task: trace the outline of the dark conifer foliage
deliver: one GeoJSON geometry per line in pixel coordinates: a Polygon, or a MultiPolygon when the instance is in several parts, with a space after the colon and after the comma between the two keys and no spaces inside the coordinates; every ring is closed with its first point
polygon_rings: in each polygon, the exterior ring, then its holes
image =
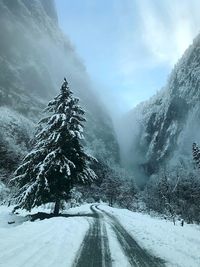
{"type": "Polygon", "coordinates": [[[58,214],[61,200],[66,200],[69,196],[69,192],[75,184],[83,184],[93,181],[96,177],[95,173],[90,169],[89,164],[93,158],[85,152],[81,141],[83,138],[83,124],[85,120],[84,116],[85,112],[79,105],[79,99],[73,97],[67,82],[65,78],[61,87],[60,94],[51,101],[45,111],[48,114],[39,123],[33,142],[33,149],[25,158],[21,166],[15,171],[15,177],[11,180],[17,186],[17,191],[14,197],[17,204],[17,208],[24,208],[30,211],[33,207],[50,202],[55,202],[54,214],[58,214]]]}
{"type": "Polygon", "coordinates": [[[200,168],[200,150],[197,144],[195,143],[193,143],[192,149],[193,159],[195,166],[196,167],[200,168]]]}

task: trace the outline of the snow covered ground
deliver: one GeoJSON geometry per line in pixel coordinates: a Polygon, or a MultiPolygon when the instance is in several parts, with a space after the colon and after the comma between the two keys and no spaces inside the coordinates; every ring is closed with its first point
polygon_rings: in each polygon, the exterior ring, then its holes
{"type": "MultiPolygon", "coordinates": [[[[76,256],[78,250],[89,227],[89,222],[90,218],[80,217],[76,217],[66,218],[60,217],[42,220],[33,222],[25,221],[24,217],[10,214],[12,207],[9,208],[4,206],[0,206],[0,266],[5,267],[56,267],[71,266],[76,256]],[[8,220],[10,222],[14,221],[17,223],[8,224],[8,220]]],[[[83,205],[82,210],[87,209],[83,205]]]]}
{"type": "Polygon", "coordinates": [[[158,218],[155,218],[145,214],[134,212],[129,211],[125,209],[118,209],[112,208],[105,206],[100,205],[100,208],[111,213],[119,220],[122,225],[133,237],[138,243],[141,247],[145,248],[153,254],[165,260],[166,261],[166,265],[170,267],[174,266],[181,267],[200,267],[200,226],[184,224],[183,228],[178,221],[176,226],[170,221],[158,218]]]}
{"type": "MultiPolygon", "coordinates": [[[[11,215],[12,207],[0,206],[0,267],[67,267],[72,266],[82,243],[92,221],[90,205],[86,204],[79,207],[67,210],[66,213],[73,215],[78,215],[67,218],[60,217],[31,222],[25,218],[26,213],[22,212],[18,215],[11,215]],[[8,222],[16,222],[9,225],[8,222]]],[[[179,223],[175,226],[169,221],[144,214],[121,209],[111,208],[100,203],[99,208],[108,212],[114,215],[125,229],[130,233],[140,246],[154,255],[159,257],[165,260],[167,266],[188,267],[200,267],[200,226],[186,224],[182,228],[179,223]]],[[[111,226],[105,216],[101,218],[105,223],[107,230],[108,239],[112,260],[113,267],[124,267],[128,266],[127,259],[122,250],[119,243],[116,238],[111,226]]],[[[45,210],[51,210],[49,205],[45,210]]],[[[44,211],[43,207],[38,211],[44,211]]],[[[33,212],[38,212],[36,208],[33,212]]]]}

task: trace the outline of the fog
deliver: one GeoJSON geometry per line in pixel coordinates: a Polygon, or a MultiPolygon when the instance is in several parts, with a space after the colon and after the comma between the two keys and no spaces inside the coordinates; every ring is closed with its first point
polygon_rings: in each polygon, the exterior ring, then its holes
{"type": "MultiPolygon", "coordinates": [[[[161,3],[157,1],[123,1],[123,3],[112,1],[108,3],[86,1],[83,5],[81,1],[72,2],[57,0],[57,5],[60,25],[77,47],[77,51],[83,58],[94,85],[94,89],[100,96],[103,101],[112,120],[120,148],[121,161],[124,166],[131,169],[138,177],[143,172],[150,174],[164,161],[171,161],[176,162],[180,157],[183,145],[182,136],[185,131],[186,117],[183,121],[179,118],[168,118],[168,113],[173,113],[173,107],[169,107],[168,111],[164,109],[164,103],[160,108],[164,110],[154,119],[154,113],[160,113],[156,109],[157,103],[149,104],[142,108],[135,107],[142,101],[149,101],[149,98],[163,87],[169,92],[170,87],[167,81],[169,76],[173,76],[175,72],[171,74],[173,67],[178,61],[199,31],[200,20],[196,11],[200,4],[195,0],[190,2],[184,1],[183,6],[177,1],[171,3],[165,0],[161,3]],[[166,116],[170,123],[164,122],[165,130],[163,132],[161,121],[166,116]],[[174,133],[168,134],[177,122],[178,126],[174,133]],[[157,139],[162,141],[156,143],[157,139]]],[[[194,136],[191,132],[186,138],[190,139],[184,153],[187,157],[191,156],[191,144],[194,136]]],[[[165,100],[173,103],[173,94],[170,98],[164,97],[165,100]]],[[[158,96],[158,102],[163,100],[158,96]]],[[[177,95],[181,97],[181,91],[177,95]]],[[[187,102],[187,96],[183,100],[187,102]]],[[[174,81],[173,87],[177,86],[174,81]]]]}
{"type": "MultiPolygon", "coordinates": [[[[80,98],[80,103],[86,111],[86,116],[87,120],[85,130],[87,148],[91,151],[94,156],[100,155],[105,158],[110,158],[117,161],[118,155],[118,146],[110,117],[105,105],[98,95],[95,85],[90,78],[87,72],[85,65],[67,36],[64,35],[58,26],[56,17],[53,11],[53,1],[35,0],[36,1],[22,0],[16,1],[0,1],[0,22],[1,26],[0,37],[0,102],[2,106],[9,107],[10,111],[7,109],[1,109],[1,123],[0,132],[3,136],[3,141],[10,150],[15,150],[19,144],[23,148],[23,130],[27,124],[27,117],[30,121],[29,125],[33,126],[32,122],[37,122],[42,115],[41,112],[50,99],[52,99],[59,91],[64,77],[67,78],[70,87],[76,97],[80,98]],[[16,134],[7,139],[9,127],[16,133],[16,134]]],[[[27,132],[26,139],[30,132],[34,133],[34,128],[27,132]]]]}
{"type": "MultiPolygon", "coordinates": [[[[199,120],[199,110],[194,104],[194,111],[189,106],[184,119],[180,119],[182,111],[170,106],[173,102],[174,96],[171,88],[176,88],[175,69],[164,90],[148,102],[141,104],[128,112],[124,100],[120,98],[121,91],[117,87],[115,96],[111,91],[109,82],[96,80],[87,70],[87,65],[78,53],[68,36],[63,34],[58,25],[58,21],[53,1],[37,0],[31,2],[27,0],[20,0],[16,1],[0,1],[0,22],[1,26],[0,39],[0,102],[33,121],[37,121],[42,108],[58,91],[65,76],[75,94],[81,99],[81,103],[85,108],[88,121],[87,127],[87,144],[89,149],[104,157],[117,160],[120,156],[122,165],[133,172],[138,183],[142,183],[148,176],[157,171],[160,165],[165,161],[177,162],[181,156],[188,158],[191,154],[191,143],[197,141],[199,128],[195,122],[199,120]],[[174,117],[167,117],[171,110],[175,110],[178,115],[174,117]],[[161,143],[155,141],[160,137],[161,143]],[[178,125],[176,129],[172,129],[174,125],[178,125]],[[161,129],[166,124],[165,129],[161,129]]],[[[182,97],[181,90],[174,94],[182,97]]],[[[182,98],[187,103],[187,95],[182,98]]],[[[182,102],[177,99],[177,107],[182,102]]],[[[194,86],[190,84],[188,88],[194,86]]]]}
{"type": "Polygon", "coordinates": [[[20,86],[30,93],[44,97],[52,96],[54,90],[58,90],[64,76],[66,76],[74,89],[80,93],[84,91],[84,94],[82,93],[81,98],[87,98],[91,88],[90,82],[84,66],[77,55],[75,50],[66,36],[64,37],[61,32],[44,13],[44,9],[42,7],[38,7],[39,1],[34,1],[31,7],[32,13],[30,13],[30,7],[26,8],[22,0],[17,4],[7,1],[5,5],[1,0],[0,6],[1,18],[0,16],[1,28],[0,48],[1,50],[1,61],[5,60],[8,66],[4,66],[11,69],[15,68],[16,75],[12,75],[12,78],[16,80],[20,86]]]}

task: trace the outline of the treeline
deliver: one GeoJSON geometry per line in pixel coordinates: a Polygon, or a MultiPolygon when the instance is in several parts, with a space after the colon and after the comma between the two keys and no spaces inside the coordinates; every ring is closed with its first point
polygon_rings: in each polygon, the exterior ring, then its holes
{"type": "Polygon", "coordinates": [[[79,187],[83,200],[89,202],[97,202],[101,201],[106,202],[111,206],[117,206],[128,209],[132,210],[136,209],[138,194],[139,190],[135,182],[134,178],[129,172],[122,168],[117,164],[112,161],[99,159],[92,167],[96,174],[98,178],[94,183],[89,185],[86,187],[79,187]]]}
{"type": "MultiPolygon", "coordinates": [[[[9,183],[11,190],[12,199],[17,208],[24,208],[30,211],[34,207],[51,202],[55,203],[54,214],[57,215],[67,201],[73,206],[85,202],[107,202],[111,206],[116,206],[133,210],[137,210],[142,207],[143,211],[150,211],[152,210],[170,217],[175,222],[178,217],[189,223],[200,223],[200,149],[196,143],[193,143],[192,149],[193,161],[189,162],[182,161],[177,165],[173,167],[165,167],[157,174],[152,176],[143,191],[139,190],[135,183],[133,175],[123,168],[117,163],[105,157],[103,153],[99,153],[96,159],[87,154],[84,145],[83,132],[85,119],[84,117],[85,113],[79,104],[79,99],[75,98],[65,79],[61,87],[59,95],[49,102],[44,114],[44,118],[40,121],[34,138],[31,143],[33,145],[19,167],[20,157],[8,150],[5,142],[0,141],[0,160],[1,164],[0,168],[1,172],[0,177],[0,200],[4,202],[9,193],[2,181],[9,183]],[[10,173],[17,168],[10,184],[10,173]],[[4,173],[3,169],[6,165],[8,172],[4,173]]],[[[24,140],[28,146],[27,135],[22,134],[19,141],[24,140]]]]}

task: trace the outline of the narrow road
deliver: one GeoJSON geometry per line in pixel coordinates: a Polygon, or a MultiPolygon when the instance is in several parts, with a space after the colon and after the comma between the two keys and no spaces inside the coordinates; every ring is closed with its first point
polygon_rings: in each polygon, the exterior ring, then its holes
{"type": "Polygon", "coordinates": [[[165,266],[162,260],[152,255],[147,251],[139,246],[137,242],[133,238],[113,215],[100,209],[98,205],[91,205],[91,210],[94,216],[89,229],[85,237],[77,256],[75,261],[73,267],[112,267],[112,262],[109,245],[106,227],[105,222],[110,225],[115,234],[120,245],[127,259],[131,266],[140,267],[161,267],[165,266]]]}
{"type": "Polygon", "coordinates": [[[94,215],[94,218],[92,223],[90,223],[90,227],[87,233],[81,246],[80,250],[76,259],[73,266],[80,267],[110,267],[112,266],[110,253],[108,241],[107,233],[105,225],[103,218],[103,215],[95,209],[94,205],[93,204],[90,208],[94,215]]]}

